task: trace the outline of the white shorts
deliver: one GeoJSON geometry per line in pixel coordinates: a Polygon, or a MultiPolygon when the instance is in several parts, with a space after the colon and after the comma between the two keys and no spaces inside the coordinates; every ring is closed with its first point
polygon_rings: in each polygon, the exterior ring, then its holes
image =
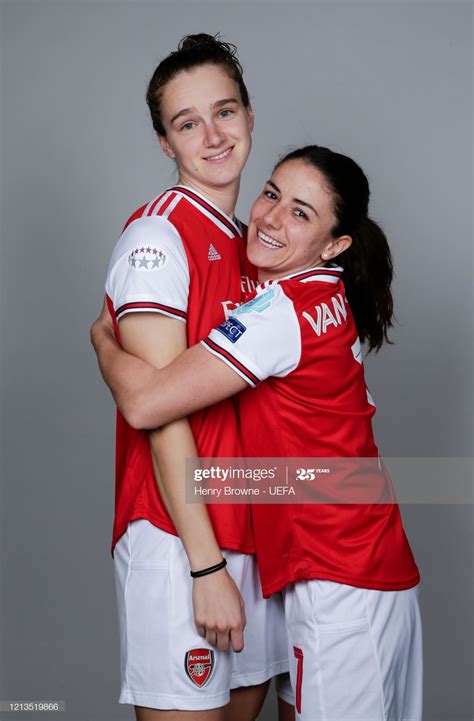
{"type": "Polygon", "coordinates": [[[244,632],[244,650],[240,653],[222,652],[210,646],[196,631],[192,607],[192,584],[187,556],[179,538],[161,530],[145,520],[131,522],[115,547],[114,557],[119,623],[121,666],[121,690],[119,702],[166,710],[207,710],[228,704],[230,688],[259,684],[289,669],[287,642],[282,599],[278,593],[266,601],[262,596],[256,563],[253,555],[224,550],[228,571],[238,586],[244,600],[247,623],[244,632]]]}
{"type": "Polygon", "coordinates": [[[291,584],[283,591],[290,658],[291,684],[295,693],[296,717],[299,721],[421,721],[422,705],[422,639],[417,587],[401,591],[378,591],[357,588],[328,581],[312,580],[291,584]]]}

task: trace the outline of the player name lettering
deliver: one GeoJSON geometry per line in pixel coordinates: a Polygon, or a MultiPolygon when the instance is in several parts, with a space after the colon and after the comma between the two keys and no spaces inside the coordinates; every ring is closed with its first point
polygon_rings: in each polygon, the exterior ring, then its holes
{"type": "Polygon", "coordinates": [[[347,320],[347,311],[345,298],[339,293],[331,298],[332,311],[328,304],[323,302],[319,305],[315,306],[313,316],[305,311],[302,314],[317,335],[325,334],[331,325],[337,327],[347,320]]]}

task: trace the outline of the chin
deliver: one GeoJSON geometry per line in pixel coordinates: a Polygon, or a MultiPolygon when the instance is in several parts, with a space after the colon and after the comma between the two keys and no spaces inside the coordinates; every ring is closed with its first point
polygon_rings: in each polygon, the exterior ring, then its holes
{"type": "Polygon", "coordinates": [[[255,246],[254,244],[249,244],[251,245],[247,245],[247,257],[251,264],[260,269],[264,269],[267,267],[269,260],[268,255],[265,251],[260,248],[255,246]]]}
{"type": "Polygon", "coordinates": [[[206,177],[210,185],[217,188],[224,188],[235,183],[239,181],[240,177],[240,171],[233,171],[235,172],[217,173],[208,173],[206,177]]]}
{"type": "Polygon", "coordinates": [[[236,155],[226,163],[221,165],[209,166],[206,167],[206,175],[214,178],[216,182],[229,183],[239,178],[245,164],[246,159],[236,155]]]}

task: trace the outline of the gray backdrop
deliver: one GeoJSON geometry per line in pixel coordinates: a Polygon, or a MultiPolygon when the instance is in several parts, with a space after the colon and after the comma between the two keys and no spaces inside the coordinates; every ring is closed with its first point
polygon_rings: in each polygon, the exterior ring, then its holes
{"type": "MultiPolygon", "coordinates": [[[[114,414],[111,399],[100,381],[88,338],[88,327],[100,307],[107,263],[121,226],[132,210],[175,179],[153,135],[144,100],[145,87],[155,65],[187,32],[218,32],[238,45],[256,114],[253,155],[245,172],[239,209],[242,219],[283,147],[314,141],[355,156],[368,173],[373,188],[372,213],[383,224],[391,241],[396,265],[396,344],[367,361],[367,379],[378,406],[376,429],[381,452],[387,456],[471,456],[471,289],[472,9],[468,2],[333,2],[56,2],[11,0],[0,5],[2,130],[1,367],[2,378],[1,655],[0,699],[66,699],[66,721],[101,721],[131,718],[130,708],[117,705],[118,671],[113,572],[109,551],[113,504],[114,414]]],[[[471,506],[404,506],[404,521],[422,573],[425,646],[425,721],[464,721],[471,717],[471,506]]],[[[271,699],[262,718],[275,718],[271,699]]],[[[20,714],[2,714],[0,719],[23,718],[20,714]]]]}

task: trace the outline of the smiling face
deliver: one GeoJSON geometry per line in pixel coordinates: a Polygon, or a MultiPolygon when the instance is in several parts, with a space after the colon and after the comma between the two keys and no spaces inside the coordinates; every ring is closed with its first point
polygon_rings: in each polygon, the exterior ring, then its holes
{"type": "Polygon", "coordinates": [[[312,166],[300,160],[290,160],[277,167],[252,207],[249,224],[247,254],[249,259],[259,270],[259,280],[277,279],[296,272],[327,263],[349,247],[351,243],[350,236],[333,237],[331,232],[337,223],[334,211],[334,196],[328,187],[323,174],[312,166]]]}
{"type": "Polygon", "coordinates": [[[238,187],[241,172],[251,148],[251,132],[253,128],[253,112],[243,105],[238,85],[220,67],[213,65],[204,65],[188,71],[183,71],[163,88],[162,113],[166,136],[159,136],[160,143],[166,154],[177,161],[180,182],[212,196],[213,191],[221,191],[238,187]]]}

